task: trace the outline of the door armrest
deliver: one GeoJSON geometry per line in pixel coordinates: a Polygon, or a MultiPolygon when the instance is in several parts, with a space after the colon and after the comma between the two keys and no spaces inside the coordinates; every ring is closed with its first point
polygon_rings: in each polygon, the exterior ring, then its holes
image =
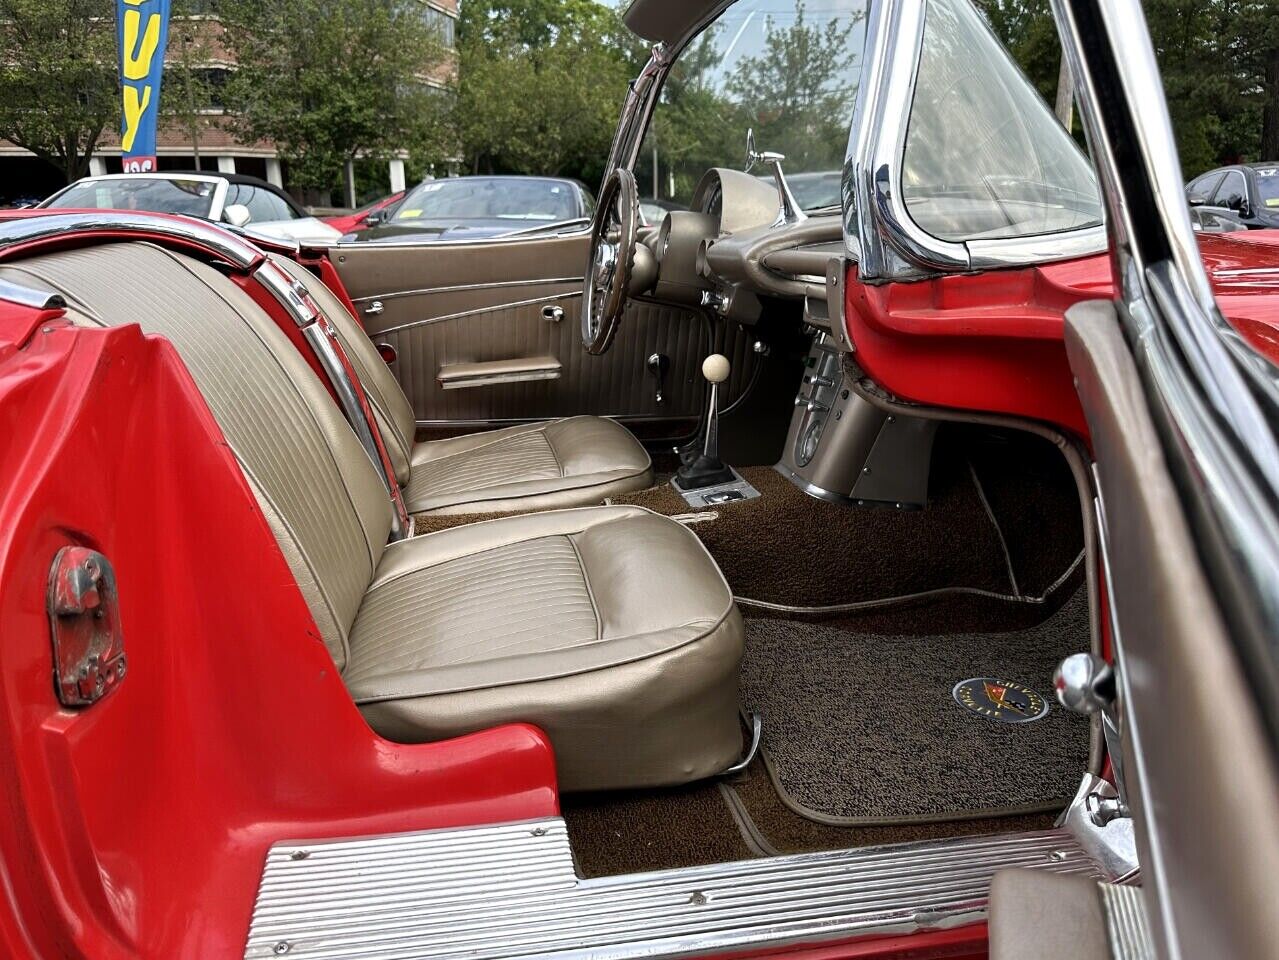
{"type": "Polygon", "coordinates": [[[543,357],[517,358],[476,363],[460,363],[441,365],[436,378],[442,389],[449,390],[517,382],[559,379],[561,372],[561,363],[553,357],[543,357]]]}

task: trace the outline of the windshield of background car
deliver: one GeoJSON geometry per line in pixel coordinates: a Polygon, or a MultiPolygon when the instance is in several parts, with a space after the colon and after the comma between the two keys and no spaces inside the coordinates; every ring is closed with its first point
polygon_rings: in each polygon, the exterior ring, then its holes
{"type": "Polygon", "coordinates": [[[121,179],[77,182],[47,205],[54,208],[133,210],[182,214],[209,219],[215,188],[214,184],[206,181],[157,179],[121,179]]]}
{"type": "Polygon", "coordinates": [[[922,229],[941,240],[958,241],[1033,236],[1078,229],[1102,223],[1102,202],[1091,164],[967,0],[930,0],[926,11],[923,42],[903,159],[902,192],[909,214],[922,229]]]}
{"type": "Polygon", "coordinates": [[[414,188],[394,210],[390,217],[390,222],[410,224],[415,221],[437,219],[462,220],[565,221],[583,216],[575,196],[575,188],[567,182],[529,178],[467,178],[428,181],[414,188]]]}
{"type": "Polygon", "coordinates": [[[1254,168],[1260,206],[1264,209],[1279,211],[1279,166],[1254,168]]]}
{"type": "Polygon", "coordinates": [[[738,0],[681,53],[664,85],[634,170],[641,196],[687,205],[698,180],[711,167],[743,168],[748,130],[753,129],[757,149],[785,154],[784,167],[798,202],[807,210],[838,205],[840,175],[862,66],[867,0],[738,0]]]}

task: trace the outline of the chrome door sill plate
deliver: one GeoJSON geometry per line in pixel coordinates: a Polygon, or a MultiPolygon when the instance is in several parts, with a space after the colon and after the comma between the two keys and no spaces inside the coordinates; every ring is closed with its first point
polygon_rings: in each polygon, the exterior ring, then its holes
{"type": "Polygon", "coordinates": [[[735,468],[730,467],[735,479],[724,483],[692,490],[683,490],[671,481],[670,485],[685,501],[689,506],[696,510],[729,506],[734,503],[756,498],[762,494],[740,475],[735,468]]]}
{"type": "Polygon", "coordinates": [[[565,822],[557,817],[532,821],[334,841],[277,843],[269,850],[245,951],[246,958],[376,958],[380,960],[550,958],[561,960],[623,960],[664,957],[958,926],[984,920],[990,879],[998,869],[1024,867],[1103,878],[1101,871],[1065,831],[1053,830],[795,855],[649,873],[582,880],[575,875],[565,822]]]}

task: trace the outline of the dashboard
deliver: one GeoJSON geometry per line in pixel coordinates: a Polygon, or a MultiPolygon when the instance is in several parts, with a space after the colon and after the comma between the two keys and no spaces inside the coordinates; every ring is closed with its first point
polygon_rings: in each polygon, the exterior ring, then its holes
{"type": "Polygon", "coordinates": [[[795,223],[778,222],[779,198],[774,184],[737,170],[714,167],[705,174],[694,191],[690,210],[668,212],[658,230],[643,240],[656,259],[655,281],[644,297],[663,302],[712,309],[721,316],[747,325],[757,322],[762,311],[759,296],[825,299],[827,265],[832,258],[842,258],[842,226],[839,212],[816,215],[795,223]]]}

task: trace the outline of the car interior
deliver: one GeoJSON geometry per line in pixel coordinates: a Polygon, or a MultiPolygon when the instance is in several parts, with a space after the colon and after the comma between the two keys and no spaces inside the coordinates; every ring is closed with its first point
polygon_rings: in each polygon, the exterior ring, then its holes
{"type": "MultiPolygon", "coordinates": [[[[200,259],[144,242],[121,243],[41,254],[0,268],[0,279],[61,294],[79,325],[137,324],[176,347],[249,480],[351,698],[375,732],[398,742],[435,741],[510,722],[532,722],[551,737],[576,866],[587,877],[896,841],[1047,828],[1099,759],[1099,740],[1088,719],[1056,708],[1035,723],[995,724],[956,703],[956,686],[974,677],[1002,678],[1047,696],[1059,660],[1094,646],[1076,451],[1062,436],[976,418],[946,421],[892,415],[858,394],[817,295],[796,303],[764,295],[757,321],[743,326],[698,311],[637,304],[626,312],[629,329],[605,358],[573,347],[555,380],[525,377],[535,365],[492,362],[478,345],[516,353],[528,342],[502,333],[531,327],[550,360],[578,305],[553,283],[532,303],[500,303],[526,269],[516,241],[503,248],[448,250],[432,265],[447,277],[453,256],[477,283],[407,291],[399,299],[427,300],[443,319],[395,333],[363,327],[344,302],[369,303],[371,283],[411,273],[405,263],[438,259],[418,248],[395,251],[385,276],[363,277],[363,249],[335,253],[346,291],[332,290],[311,270],[278,252],[271,259],[330,322],[366,396],[416,535],[395,541],[386,483],[310,362],[250,293],[200,259]],[[515,410],[562,413],[576,415],[502,426],[515,410]],[[117,278],[151,277],[144,299],[117,278]],[[668,364],[648,363],[644,350],[662,350],[668,364]]],[[[557,273],[584,259],[582,242],[551,239],[539,254],[576,249],[557,273]]]]}

